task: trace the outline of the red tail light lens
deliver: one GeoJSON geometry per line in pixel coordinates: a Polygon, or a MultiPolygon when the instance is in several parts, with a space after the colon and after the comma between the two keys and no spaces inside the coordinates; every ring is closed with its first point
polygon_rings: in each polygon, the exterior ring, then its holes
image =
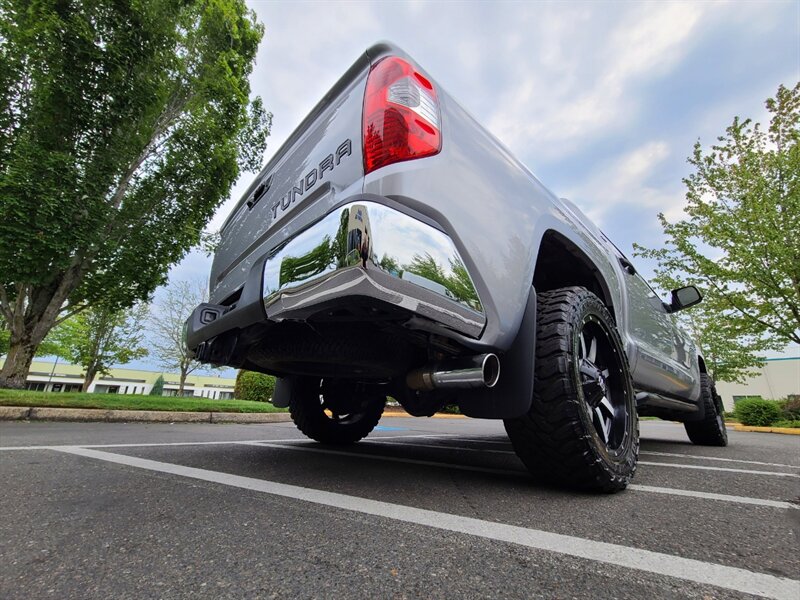
{"type": "Polygon", "coordinates": [[[365,94],[363,116],[363,137],[365,174],[392,163],[435,155],[441,150],[440,115],[437,93],[432,84],[409,63],[397,57],[387,57],[373,65],[368,76],[365,94]]]}

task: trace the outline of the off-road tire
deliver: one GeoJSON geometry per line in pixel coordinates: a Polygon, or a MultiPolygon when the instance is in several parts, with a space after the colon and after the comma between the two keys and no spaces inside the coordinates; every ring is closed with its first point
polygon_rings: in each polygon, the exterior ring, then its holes
{"type": "Polygon", "coordinates": [[[291,418],[299,430],[308,437],[322,443],[331,444],[352,444],[366,437],[378,423],[383,413],[386,397],[375,392],[365,391],[359,392],[354,401],[356,408],[344,415],[326,414],[326,406],[321,398],[322,389],[318,378],[303,378],[294,379],[291,388],[289,407],[291,418]]]}
{"type": "MultiPolygon", "coordinates": [[[[635,473],[639,448],[638,419],[629,368],[623,345],[612,317],[601,301],[592,293],[581,287],[569,287],[538,294],[536,352],[534,370],[534,391],[530,411],[522,417],[504,420],[505,427],[516,453],[531,473],[538,479],[578,488],[608,492],[615,492],[625,488],[635,473]],[[612,448],[597,431],[592,411],[585,398],[586,379],[579,367],[582,350],[580,339],[588,325],[607,338],[603,358],[609,364],[602,379],[603,398],[610,396],[613,383],[615,401],[625,412],[623,421],[615,421],[618,426],[615,434],[620,441],[612,448]]],[[[622,414],[614,410],[615,419],[622,414]]],[[[604,435],[609,438],[607,428],[604,435]]]]}
{"type": "Polygon", "coordinates": [[[701,398],[704,410],[704,419],[697,421],[684,423],[687,435],[692,442],[697,445],[714,446],[727,446],[728,441],[727,430],[724,422],[721,399],[717,393],[713,379],[710,375],[701,372],[700,376],[701,398]]]}

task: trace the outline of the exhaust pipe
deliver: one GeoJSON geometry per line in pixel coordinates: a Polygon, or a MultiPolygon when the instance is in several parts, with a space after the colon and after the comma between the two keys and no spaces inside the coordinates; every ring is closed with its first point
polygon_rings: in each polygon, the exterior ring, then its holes
{"type": "Polygon", "coordinates": [[[469,357],[452,359],[411,371],[406,377],[407,386],[414,390],[429,390],[445,388],[467,388],[494,387],[499,379],[500,369],[499,357],[492,353],[469,357]]]}

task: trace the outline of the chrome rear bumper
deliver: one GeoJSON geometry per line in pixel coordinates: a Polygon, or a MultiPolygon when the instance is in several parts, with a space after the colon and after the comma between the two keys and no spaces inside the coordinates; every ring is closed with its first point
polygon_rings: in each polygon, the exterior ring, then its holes
{"type": "Polygon", "coordinates": [[[356,296],[373,298],[396,306],[433,320],[464,335],[477,338],[484,328],[486,317],[474,285],[451,239],[437,228],[387,206],[363,200],[340,207],[272,252],[264,263],[262,292],[267,318],[272,321],[301,318],[317,305],[356,296]]]}

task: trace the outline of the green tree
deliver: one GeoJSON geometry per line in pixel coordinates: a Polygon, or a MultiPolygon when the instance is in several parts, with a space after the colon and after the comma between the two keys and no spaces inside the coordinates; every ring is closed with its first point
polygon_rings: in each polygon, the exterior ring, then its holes
{"type": "Polygon", "coordinates": [[[242,169],[257,170],[262,160],[271,119],[259,98],[250,99],[249,77],[264,29],[242,0],[99,0],[87,2],[0,0],[0,307],[9,335],[8,356],[0,375],[0,386],[21,387],[38,346],[55,324],[100,301],[110,309],[127,308],[145,299],[165,281],[168,268],[200,240],[200,233],[242,169]]]}
{"type": "Polygon", "coordinates": [[[450,259],[450,265],[452,270],[452,274],[448,279],[450,288],[457,299],[467,302],[469,306],[477,310],[483,310],[473,283],[465,266],[459,258],[450,259]]]}
{"type": "MultiPolygon", "coordinates": [[[[66,350],[62,348],[59,342],[47,336],[39,345],[35,354],[37,356],[57,356],[69,360],[66,350]]],[[[0,357],[5,356],[9,350],[10,342],[10,332],[7,324],[0,314],[0,357]]]]}
{"type": "Polygon", "coordinates": [[[336,261],[336,267],[340,268],[348,266],[347,255],[347,244],[349,221],[349,208],[344,208],[340,215],[340,223],[334,238],[331,244],[331,250],[332,256],[336,261]]]}
{"type": "Polygon", "coordinates": [[[412,258],[411,263],[403,266],[403,270],[414,274],[439,284],[446,287],[448,283],[446,275],[442,266],[428,253],[423,256],[416,253],[412,258]]]}
{"type": "Polygon", "coordinates": [[[208,301],[207,285],[201,282],[175,281],[166,288],[162,300],[156,305],[149,318],[150,342],[153,352],[164,369],[179,371],[179,385],[178,396],[182,396],[187,376],[202,366],[189,351],[184,342],[184,325],[194,309],[200,304],[208,301]]]}
{"type": "Polygon", "coordinates": [[[53,353],[83,367],[84,371],[84,380],[82,390],[86,392],[97,374],[107,374],[110,367],[116,364],[124,364],[147,355],[147,350],[142,346],[143,334],[143,325],[148,312],[147,305],[139,305],[131,309],[110,309],[101,305],[95,305],[68,319],[52,330],[42,345],[51,344],[53,353]]]}
{"type": "Polygon", "coordinates": [[[165,381],[163,375],[159,375],[159,376],[154,383],[149,395],[156,396],[163,396],[164,386],[165,381]]]}
{"type": "Polygon", "coordinates": [[[455,299],[463,301],[476,310],[481,310],[481,305],[472,281],[464,264],[458,259],[449,259],[450,274],[446,273],[444,267],[438,263],[430,254],[426,253],[424,257],[415,253],[410,264],[403,266],[403,270],[407,271],[439,284],[446,288],[455,299]]]}
{"type": "Polygon", "coordinates": [[[325,236],[321,242],[305,254],[298,257],[286,256],[281,261],[279,276],[279,282],[281,286],[308,278],[324,272],[334,264],[334,259],[330,236],[325,236]]]}
{"type": "Polygon", "coordinates": [[[775,97],[765,101],[771,115],[769,128],[765,132],[760,125],[737,117],[710,149],[705,151],[698,140],[688,161],[694,172],[684,179],[687,190],[686,218],[671,224],[661,213],[659,218],[667,239],[666,247],[652,250],[635,244],[636,254],[657,261],[655,283],[668,290],[688,282],[696,282],[706,294],[695,321],[696,332],[709,355],[715,355],[721,379],[738,380],[766,349],[779,349],[791,342],[800,343],[800,170],[800,89],[799,82],[792,90],[781,85],[775,97]]]}
{"type": "Polygon", "coordinates": [[[401,267],[396,258],[392,257],[385,253],[378,263],[380,267],[390,273],[397,275],[401,272],[401,267]]]}
{"type": "MultiPolygon", "coordinates": [[[[716,381],[743,382],[763,364],[763,352],[774,346],[774,342],[768,337],[742,331],[739,320],[727,318],[730,312],[714,293],[701,288],[704,298],[701,304],[674,315],[680,326],[688,331],[696,343],[704,359],[708,372],[716,381]]],[[[663,290],[670,290],[685,285],[685,281],[678,279],[662,272],[654,278],[653,282],[663,290]]]]}

